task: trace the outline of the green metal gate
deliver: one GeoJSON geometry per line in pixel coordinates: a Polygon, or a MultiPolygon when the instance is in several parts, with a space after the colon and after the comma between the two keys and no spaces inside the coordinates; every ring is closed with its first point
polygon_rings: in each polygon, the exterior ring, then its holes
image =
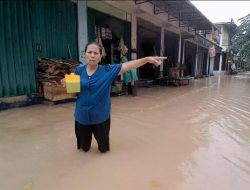
{"type": "Polygon", "coordinates": [[[67,58],[71,55],[72,58],[77,59],[77,9],[76,4],[68,0],[29,0],[8,0],[4,1],[0,1],[0,97],[9,96],[14,96],[28,94],[36,92],[37,86],[36,75],[37,59],[38,57],[61,58],[67,58]]]}

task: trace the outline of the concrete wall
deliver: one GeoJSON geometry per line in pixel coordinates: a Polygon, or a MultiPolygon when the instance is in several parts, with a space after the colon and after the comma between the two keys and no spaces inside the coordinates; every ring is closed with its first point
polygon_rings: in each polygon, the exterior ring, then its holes
{"type": "Polygon", "coordinates": [[[110,15],[120,19],[123,20],[127,21],[131,21],[131,15],[126,13],[126,12],[109,5],[109,4],[106,3],[101,1],[87,1],[87,7],[92,8],[99,11],[110,15]]]}
{"type": "Polygon", "coordinates": [[[223,29],[222,32],[223,30],[222,35],[222,42],[221,46],[226,47],[224,48],[228,48],[229,42],[229,32],[227,27],[226,26],[222,26],[223,29]]]}

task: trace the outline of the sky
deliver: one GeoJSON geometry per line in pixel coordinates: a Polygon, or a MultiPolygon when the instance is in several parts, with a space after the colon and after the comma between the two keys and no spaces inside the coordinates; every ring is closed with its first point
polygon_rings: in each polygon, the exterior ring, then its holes
{"type": "Polygon", "coordinates": [[[234,21],[237,25],[241,24],[237,20],[242,17],[247,16],[245,15],[250,14],[250,1],[214,1],[202,1],[194,0],[196,1],[191,1],[210,21],[214,23],[219,22],[230,22],[230,21],[232,17],[234,21]]]}

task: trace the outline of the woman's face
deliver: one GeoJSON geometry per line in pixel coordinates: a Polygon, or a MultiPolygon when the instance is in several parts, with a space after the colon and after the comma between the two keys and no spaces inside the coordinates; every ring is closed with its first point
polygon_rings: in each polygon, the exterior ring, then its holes
{"type": "Polygon", "coordinates": [[[91,65],[99,65],[97,64],[101,61],[101,57],[102,57],[100,53],[100,50],[98,46],[94,44],[90,44],[90,46],[89,44],[85,53],[85,58],[87,63],[91,65]]]}

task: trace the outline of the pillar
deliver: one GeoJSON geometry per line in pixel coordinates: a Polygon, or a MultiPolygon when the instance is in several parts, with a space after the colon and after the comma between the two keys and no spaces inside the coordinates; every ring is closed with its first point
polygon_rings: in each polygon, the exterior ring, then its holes
{"type": "MultiPolygon", "coordinates": [[[[160,52],[160,56],[164,56],[164,29],[165,28],[161,27],[161,45],[160,52]]],[[[164,76],[163,75],[163,66],[165,65],[161,64],[160,67],[160,77],[164,76]]]]}
{"type": "MultiPolygon", "coordinates": [[[[137,17],[133,12],[131,19],[131,47],[133,51],[133,49],[136,50],[137,48],[137,17]]],[[[137,54],[136,52],[132,52],[131,54],[131,58],[132,60],[137,59],[137,54]]]]}
{"type": "Polygon", "coordinates": [[[178,64],[181,64],[181,45],[182,37],[181,39],[181,34],[180,32],[179,39],[179,46],[178,59],[178,64]]]}
{"type": "MultiPolygon", "coordinates": [[[[183,39],[183,43],[182,54],[182,65],[185,64],[185,45],[186,41],[184,40],[183,39]]],[[[181,77],[185,76],[184,75],[184,70],[182,70],[181,73],[181,77]]],[[[186,68],[185,66],[184,68],[186,68]]]]}
{"type": "Polygon", "coordinates": [[[77,1],[78,21],[78,53],[79,57],[78,58],[80,62],[85,63],[84,58],[84,50],[85,46],[88,42],[87,25],[87,8],[86,1],[77,1]]]}

